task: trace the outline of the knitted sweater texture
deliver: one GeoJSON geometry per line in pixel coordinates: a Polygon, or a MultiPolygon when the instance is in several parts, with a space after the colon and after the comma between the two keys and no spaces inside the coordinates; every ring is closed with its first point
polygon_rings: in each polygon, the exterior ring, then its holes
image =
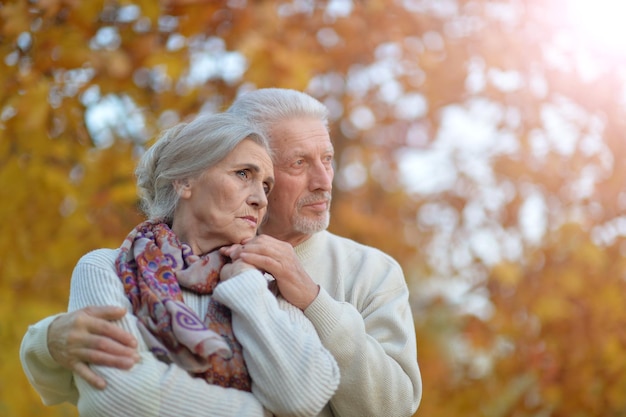
{"type": "MultiPolygon", "coordinates": [[[[339,374],[336,363],[332,356],[321,344],[311,324],[298,309],[282,299],[278,300],[267,288],[267,279],[257,270],[248,270],[218,285],[212,296],[231,309],[235,334],[242,345],[247,366],[253,381],[252,393],[208,384],[201,378],[195,378],[178,366],[161,362],[149,351],[138,330],[136,317],[128,313],[118,324],[138,338],[141,361],[128,371],[98,366],[92,368],[107,380],[107,388],[101,391],[94,388],[74,374],[75,388],[64,369],[43,369],[49,359],[23,348],[22,357],[28,377],[39,390],[45,403],[52,404],[68,401],[76,404],[81,416],[172,416],[264,416],[268,415],[317,416],[333,394],[339,381],[339,374]],[[45,386],[38,387],[41,376],[48,382],[45,386]]],[[[113,266],[118,250],[101,249],[89,253],[80,260],[73,272],[68,310],[72,311],[91,305],[117,305],[132,310],[113,266]]],[[[184,302],[199,315],[204,316],[210,296],[183,291],[184,302]]],[[[37,334],[36,327],[28,330],[37,334]]]]}
{"type": "MultiPolygon", "coordinates": [[[[421,399],[422,387],[417,355],[415,332],[407,285],[401,268],[395,260],[378,250],[324,231],[317,233],[294,249],[307,272],[320,287],[320,294],[304,312],[316,330],[323,345],[335,358],[341,377],[341,382],[328,403],[317,415],[324,417],[407,417],[414,414],[421,399]]],[[[296,386],[287,394],[273,385],[280,381],[263,380],[252,373],[254,398],[247,393],[215,387],[215,395],[194,395],[192,390],[180,388],[177,378],[182,378],[177,369],[155,372],[163,383],[159,398],[149,399],[149,407],[168,407],[171,400],[180,408],[168,414],[161,408],[160,414],[136,414],[141,415],[203,415],[201,410],[217,403],[223,408],[206,415],[221,416],[243,416],[264,415],[259,405],[284,401],[283,396],[316,404],[332,386],[332,377],[322,377],[318,389],[296,386]]],[[[22,342],[21,357],[24,370],[46,404],[56,404],[64,401],[77,402],[77,392],[72,382],[72,375],[54,362],[47,349],[46,338],[47,328],[54,317],[49,317],[30,327],[22,342]]],[[[244,352],[263,352],[264,358],[257,358],[258,365],[284,366],[283,372],[289,374],[289,368],[304,375],[319,366],[322,375],[336,375],[336,369],[329,365],[321,366],[317,360],[307,364],[289,363],[285,352],[277,354],[274,362],[264,357],[280,347],[265,345],[273,340],[258,343],[263,326],[255,327],[250,317],[239,320],[234,313],[233,325],[242,327],[236,334],[244,346],[244,352]],[[256,349],[255,342],[262,346],[256,349]]],[[[109,382],[116,370],[97,368],[109,382]]],[[[289,320],[299,322],[297,311],[290,310],[286,302],[289,320]]],[[[261,309],[257,304],[250,306],[250,316],[258,314],[261,309]]],[[[71,309],[94,303],[87,300],[79,305],[70,304],[71,309]]],[[[312,351],[324,359],[324,352],[315,346],[312,351]]],[[[255,366],[245,357],[251,372],[255,366]]],[[[76,378],[79,389],[84,382],[76,378]]],[[[194,309],[203,309],[199,301],[194,309]]],[[[192,305],[187,293],[184,300],[192,305]]]]}

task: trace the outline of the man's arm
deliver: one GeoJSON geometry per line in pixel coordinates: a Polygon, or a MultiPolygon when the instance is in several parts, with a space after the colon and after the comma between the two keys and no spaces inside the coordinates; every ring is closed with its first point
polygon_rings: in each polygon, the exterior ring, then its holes
{"type": "Polygon", "coordinates": [[[129,369],[140,359],[137,350],[137,341],[135,337],[111,322],[125,317],[126,309],[114,306],[89,306],[79,310],[59,316],[50,324],[47,337],[47,345],[51,356],[57,363],[84,378],[88,383],[97,388],[104,389],[106,385],[106,381],[92,370],[87,364],[92,364],[124,369],[129,369]]]}
{"type": "Polygon", "coordinates": [[[76,403],[77,392],[73,382],[73,371],[93,386],[102,389],[106,386],[106,381],[89,367],[87,363],[115,367],[121,369],[129,369],[138,359],[136,348],[137,342],[133,336],[111,322],[122,318],[126,312],[125,308],[110,307],[88,307],[69,313],[60,314],[46,318],[35,324],[30,326],[23,338],[20,350],[20,358],[24,371],[32,385],[38,391],[45,405],[53,405],[66,401],[76,403]]]}
{"type": "MultiPolygon", "coordinates": [[[[209,384],[172,364],[168,365],[157,360],[140,338],[136,324],[136,318],[127,313],[127,300],[114,270],[109,271],[91,263],[101,255],[92,253],[82,258],[74,272],[70,297],[70,313],[45,319],[30,328],[24,338],[21,351],[21,357],[25,372],[46,405],[52,405],[67,401],[76,405],[82,415],[101,415],[186,416],[259,417],[267,415],[262,405],[251,393],[209,384]],[[122,341],[135,341],[139,346],[140,360],[128,369],[115,368],[108,365],[122,365],[126,362],[114,354],[127,350],[116,345],[121,334],[122,341]],[[91,363],[87,372],[108,381],[107,389],[98,389],[77,373],[73,373],[63,366],[74,366],[98,359],[106,364],[102,366],[91,363]],[[58,357],[65,365],[56,362],[48,348],[48,339],[56,339],[58,357]],[[118,316],[120,312],[126,312],[122,318],[113,323],[108,321],[118,316]],[[109,325],[121,327],[111,331],[109,325]],[[102,342],[102,338],[110,336],[110,340],[102,342]],[[53,330],[57,336],[48,333],[48,329],[53,330]],[[81,359],[71,357],[77,354],[81,359]]],[[[128,347],[121,341],[122,347],[128,347]]]]}
{"type": "Polygon", "coordinates": [[[331,407],[336,416],[371,416],[388,415],[409,417],[414,414],[418,407],[422,393],[421,377],[417,361],[414,326],[405,293],[401,292],[388,294],[373,300],[361,314],[352,304],[335,300],[322,288],[320,294],[305,312],[316,328],[322,342],[333,354],[339,366],[342,378],[341,384],[331,401],[331,407]]]}
{"type": "MultiPolygon", "coordinates": [[[[398,263],[380,251],[374,250],[348,249],[338,246],[332,249],[335,257],[342,259],[342,271],[334,271],[336,276],[331,277],[332,285],[349,286],[347,300],[336,300],[324,289],[317,286],[301,265],[291,245],[265,235],[260,235],[251,240],[224,250],[227,256],[241,257],[244,261],[268,272],[276,278],[281,293],[288,301],[301,308],[314,325],[324,346],[331,352],[337,361],[341,375],[340,385],[330,402],[335,416],[410,416],[415,413],[421,399],[422,389],[420,370],[417,361],[417,353],[414,323],[409,303],[409,294],[402,270],[398,263]]],[[[312,267],[317,273],[328,274],[324,264],[329,262],[322,257],[312,267]]]]}

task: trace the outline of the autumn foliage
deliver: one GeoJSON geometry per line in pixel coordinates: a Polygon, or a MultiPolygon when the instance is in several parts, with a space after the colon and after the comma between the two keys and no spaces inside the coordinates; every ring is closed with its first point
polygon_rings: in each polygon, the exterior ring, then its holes
{"type": "Polygon", "coordinates": [[[11,0],[0,3],[0,208],[1,219],[0,252],[0,416],[77,416],[74,406],[45,407],[24,376],[18,360],[19,343],[29,324],[66,308],[71,270],[81,254],[98,247],[116,247],[141,216],[137,210],[133,171],[137,156],[159,130],[198,112],[224,110],[239,93],[255,88],[274,86],[302,89],[323,101],[331,110],[331,133],[336,149],[336,175],[331,230],[388,251],[402,263],[411,292],[425,392],[417,417],[623,416],[626,412],[626,290],[626,224],[622,214],[626,205],[626,140],[626,56],[595,47],[566,19],[569,2],[562,0],[285,1],[131,0],[125,1],[11,0]]]}

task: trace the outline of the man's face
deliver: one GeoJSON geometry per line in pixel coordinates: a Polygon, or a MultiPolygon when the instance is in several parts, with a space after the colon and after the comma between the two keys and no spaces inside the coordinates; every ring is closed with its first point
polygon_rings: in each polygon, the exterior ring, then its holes
{"type": "Polygon", "coordinates": [[[274,166],[275,186],[269,198],[267,219],[260,231],[295,245],[305,240],[312,234],[328,228],[333,175],[334,177],[333,164],[334,150],[327,130],[321,120],[306,118],[298,118],[280,122],[273,126],[269,134],[270,144],[274,153],[274,166]]]}

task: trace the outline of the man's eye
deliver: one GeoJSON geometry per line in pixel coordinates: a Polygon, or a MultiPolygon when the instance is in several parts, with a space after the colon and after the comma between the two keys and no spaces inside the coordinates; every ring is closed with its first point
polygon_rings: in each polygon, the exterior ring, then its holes
{"type": "Polygon", "coordinates": [[[270,191],[271,191],[271,187],[269,183],[263,183],[263,185],[264,191],[266,195],[269,195],[270,191]]]}
{"type": "Polygon", "coordinates": [[[247,170],[240,170],[236,172],[237,175],[243,178],[248,178],[249,174],[247,170]]]}

